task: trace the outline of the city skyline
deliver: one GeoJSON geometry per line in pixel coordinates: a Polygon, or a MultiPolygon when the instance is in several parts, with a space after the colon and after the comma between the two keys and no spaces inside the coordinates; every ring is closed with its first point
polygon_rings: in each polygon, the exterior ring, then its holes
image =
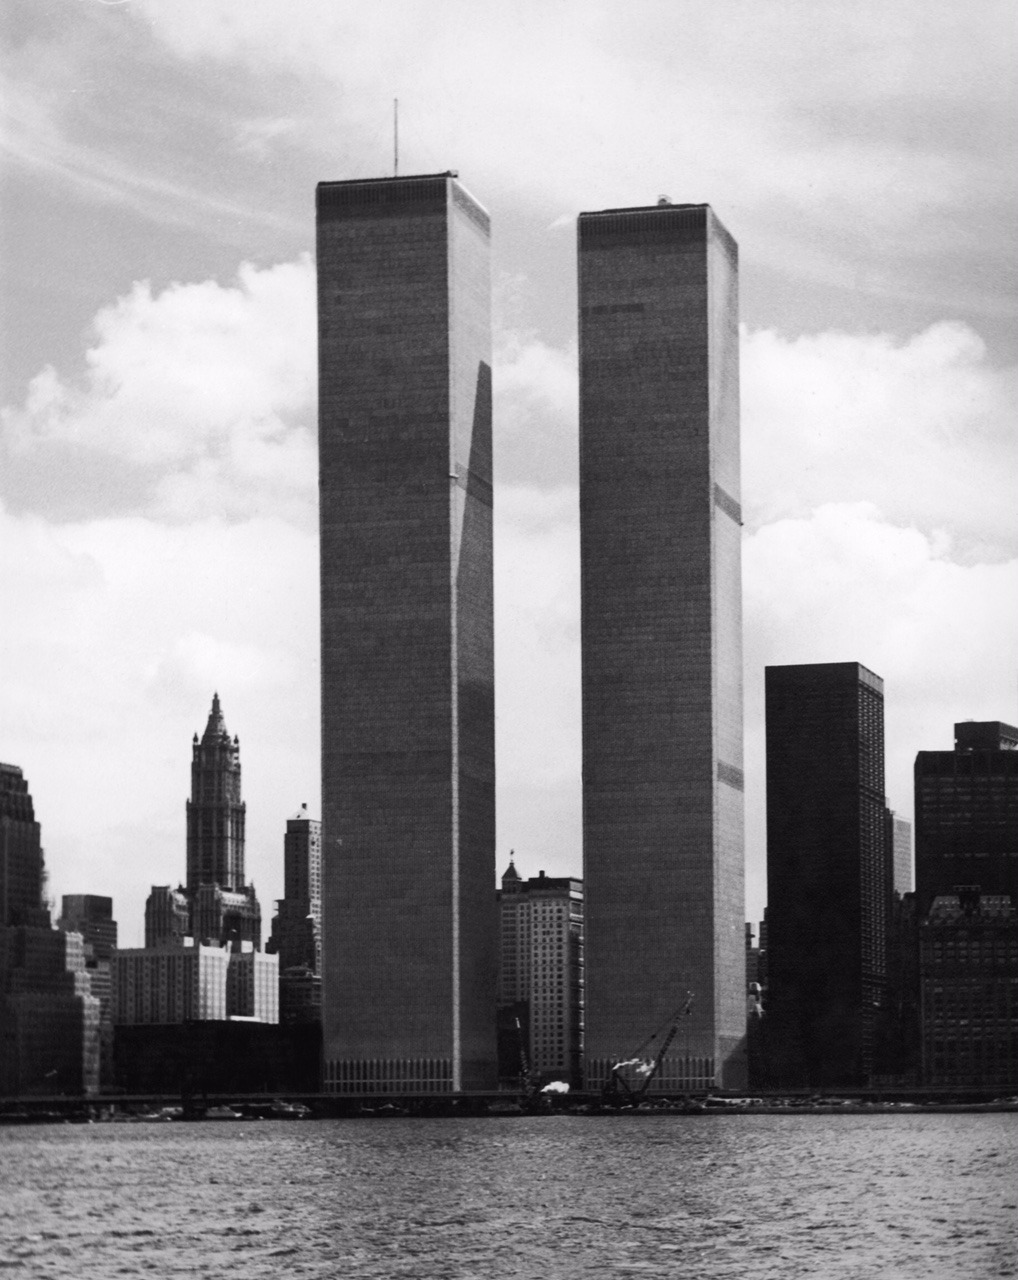
{"type": "Polygon", "coordinates": [[[888,805],[910,818],[912,764],[918,750],[950,749],[958,720],[1015,720],[1015,548],[1011,526],[1015,311],[1006,272],[1015,199],[1006,158],[1007,79],[1014,62],[1000,11],[903,3],[892,22],[877,7],[772,6],[765,21],[737,4],[641,19],[610,3],[548,13],[530,4],[460,22],[407,2],[343,20],[317,7],[300,15],[271,0],[238,13],[218,0],[192,10],[138,3],[69,6],[55,25],[45,5],[17,13],[6,77],[12,112],[3,218],[9,304],[0,433],[0,588],[9,602],[0,631],[0,755],[31,778],[53,894],[114,894],[125,946],[140,939],[144,895],[181,865],[187,741],[216,688],[244,745],[248,873],[264,903],[281,896],[284,821],[303,800],[319,814],[313,340],[313,185],[323,177],[370,177],[392,172],[392,97],[400,97],[401,172],[457,168],[490,208],[494,222],[497,733],[499,788],[498,866],[515,847],[521,872],[580,873],[580,805],[574,229],[580,208],[709,200],[741,245],[748,919],[759,919],[763,898],[763,667],[858,658],[887,680],[888,805]]]}

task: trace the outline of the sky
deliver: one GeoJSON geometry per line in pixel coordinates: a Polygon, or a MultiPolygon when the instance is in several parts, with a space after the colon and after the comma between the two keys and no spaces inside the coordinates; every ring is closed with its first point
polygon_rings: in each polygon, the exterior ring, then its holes
{"type": "Polygon", "coordinates": [[[302,802],[320,811],[314,212],[315,182],[393,173],[393,100],[399,98],[399,172],[454,171],[493,216],[498,870],[581,872],[575,218],[580,211],[672,200],[710,203],[740,245],[743,546],[748,919],[759,920],[766,897],[763,683],[767,664],[858,660],[885,679],[888,805],[911,818],[914,753],[951,747],[958,719],[1018,719],[1018,550],[1016,546],[1016,15],[1011,1],[964,6],[939,0],[552,0],[377,0],[370,6],[320,0],[9,0],[5,8],[0,254],[3,269],[0,406],[0,758],[25,770],[41,824],[52,893],[111,894],[123,945],[141,945],[147,889],[183,879],[191,736],[204,728],[214,690],[241,745],[249,869],[267,920],[282,889],[283,830],[302,802]]]}

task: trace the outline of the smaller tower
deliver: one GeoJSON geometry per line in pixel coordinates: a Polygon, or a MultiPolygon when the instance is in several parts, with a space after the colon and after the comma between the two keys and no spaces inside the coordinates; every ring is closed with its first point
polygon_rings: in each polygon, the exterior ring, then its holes
{"type": "Polygon", "coordinates": [[[284,898],[277,901],[277,914],[273,919],[271,937],[266,950],[278,953],[281,971],[296,967],[308,968],[315,974],[321,974],[321,821],[309,818],[307,805],[303,804],[299,812],[287,821],[284,843],[284,898]]]}
{"type": "Polygon", "coordinates": [[[201,739],[194,735],[192,762],[192,795],[187,804],[187,877],[186,894],[189,905],[189,934],[198,942],[252,942],[257,950],[261,945],[261,913],[253,886],[245,885],[245,805],[241,798],[241,772],[238,737],[228,734],[218,696],[215,692],[208,721],[201,739]]]}
{"type": "Polygon", "coordinates": [[[522,881],[511,857],[498,897],[500,929],[499,1004],[500,1076],[519,1077],[522,1052],[532,1073],[541,1078],[562,1080],[572,1085],[580,1084],[583,1043],[583,883],[577,878],[537,876],[522,881]]]}
{"type": "Polygon", "coordinates": [[[218,693],[214,693],[207,725],[200,741],[196,733],[193,742],[191,799],[187,803],[187,890],[194,895],[200,886],[214,884],[229,890],[244,888],[245,803],[241,800],[241,774],[238,737],[230,737],[222,714],[218,693]]]}

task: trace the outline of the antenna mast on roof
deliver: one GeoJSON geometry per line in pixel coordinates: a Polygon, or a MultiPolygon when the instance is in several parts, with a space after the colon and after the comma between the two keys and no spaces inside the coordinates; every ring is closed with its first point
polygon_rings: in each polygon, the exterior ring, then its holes
{"type": "Polygon", "coordinates": [[[398,149],[398,98],[394,98],[394,176],[398,176],[398,162],[399,158],[398,149]]]}

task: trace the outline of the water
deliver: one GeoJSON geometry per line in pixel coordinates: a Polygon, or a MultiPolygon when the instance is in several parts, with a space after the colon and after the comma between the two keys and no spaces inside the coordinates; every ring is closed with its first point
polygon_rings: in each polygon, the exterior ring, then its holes
{"type": "Polygon", "coordinates": [[[324,1277],[430,1280],[623,1278],[889,1280],[1017,1276],[1018,1114],[881,1116],[653,1116],[188,1123],[0,1128],[0,1277],[242,1277],[249,1279],[324,1277]]]}

